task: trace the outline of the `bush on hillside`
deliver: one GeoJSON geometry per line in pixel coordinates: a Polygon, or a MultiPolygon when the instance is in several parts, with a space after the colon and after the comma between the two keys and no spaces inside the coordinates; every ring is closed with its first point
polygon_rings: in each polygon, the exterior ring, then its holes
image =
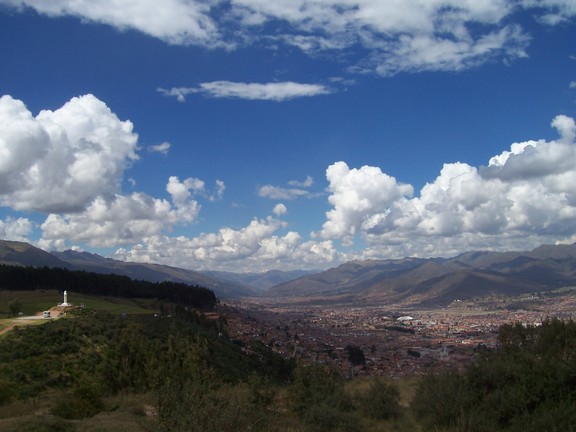
{"type": "Polygon", "coordinates": [[[92,417],[100,412],[104,409],[104,404],[102,398],[102,393],[97,383],[85,380],[76,384],[73,390],[62,397],[60,399],[52,410],[52,414],[65,419],[82,419],[92,417]]]}
{"type": "Polygon", "coordinates": [[[360,408],[364,415],[372,419],[385,420],[400,416],[400,408],[399,404],[400,396],[400,390],[392,383],[377,378],[371,382],[368,391],[359,398],[360,408]]]}
{"type": "Polygon", "coordinates": [[[312,431],[357,431],[361,430],[359,423],[360,419],[354,409],[351,396],[345,391],[342,376],[334,369],[317,364],[305,366],[301,365],[296,369],[294,381],[290,389],[290,394],[292,403],[291,409],[312,431]]]}
{"type": "Polygon", "coordinates": [[[192,342],[182,339],[170,338],[166,355],[162,360],[156,376],[155,394],[157,399],[156,405],[161,431],[181,432],[258,431],[268,431],[269,412],[267,408],[272,399],[272,395],[268,393],[266,387],[259,387],[264,383],[260,378],[252,377],[252,385],[242,382],[225,382],[219,374],[210,366],[208,348],[205,342],[200,341],[192,342]]]}
{"type": "Polygon", "coordinates": [[[544,322],[541,326],[505,325],[500,328],[497,350],[481,353],[475,362],[462,374],[452,371],[437,375],[429,375],[422,380],[412,404],[413,412],[428,429],[439,428],[478,431],[543,431],[576,430],[576,412],[573,408],[576,401],[576,323],[552,319],[544,322]]]}

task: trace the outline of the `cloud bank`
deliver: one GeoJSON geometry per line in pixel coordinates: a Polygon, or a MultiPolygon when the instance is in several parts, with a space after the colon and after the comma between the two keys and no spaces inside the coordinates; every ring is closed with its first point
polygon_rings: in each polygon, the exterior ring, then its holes
{"type": "MultiPolygon", "coordinates": [[[[35,117],[22,102],[9,96],[0,97],[0,205],[17,211],[34,212],[47,215],[40,227],[42,234],[38,244],[43,247],[59,249],[69,247],[69,241],[97,247],[111,247],[135,242],[144,237],[165,232],[175,226],[195,222],[201,207],[196,197],[212,200],[221,199],[225,189],[224,183],[217,179],[214,192],[209,191],[202,180],[194,178],[181,180],[174,176],[168,178],[166,189],[169,199],[152,197],[139,191],[128,195],[122,194],[121,187],[126,169],[138,159],[137,150],[138,137],[130,121],[122,121],[101,101],[91,94],[74,98],[55,111],[43,110],[35,117]]],[[[32,233],[34,226],[27,218],[8,218],[0,223],[0,234],[2,238],[23,240],[32,233]]],[[[156,150],[168,150],[169,146],[161,145],[156,150]]]]}
{"type": "MultiPolygon", "coordinates": [[[[247,226],[240,229],[225,227],[214,233],[205,233],[193,238],[184,237],[155,236],[144,238],[142,242],[129,249],[119,249],[115,255],[116,259],[142,262],[163,263],[184,268],[236,271],[265,271],[271,269],[323,268],[337,262],[339,254],[331,241],[304,241],[298,232],[290,231],[283,235],[276,235],[277,231],[286,227],[286,223],[275,217],[269,216],[264,219],[253,219],[247,226]]],[[[286,207],[277,205],[273,211],[278,217],[286,212],[286,207]]]]}
{"type": "MultiPolygon", "coordinates": [[[[445,163],[434,181],[427,183],[416,195],[413,186],[401,182],[374,166],[350,168],[343,160],[332,164],[326,170],[329,209],[323,226],[307,240],[294,231],[279,235],[289,225],[278,218],[288,213],[285,204],[278,204],[266,220],[255,219],[246,227],[239,229],[223,228],[218,233],[204,234],[194,238],[157,236],[147,238],[136,247],[118,251],[118,258],[140,261],[160,261],[180,266],[187,264],[193,268],[208,268],[244,270],[265,270],[273,268],[323,268],[354,259],[382,259],[408,257],[452,256],[470,250],[527,250],[540,244],[573,241],[576,230],[576,122],[568,116],[558,115],[551,124],[559,134],[556,140],[533,140],[511,144],[510,149],[492,157],[485,166],[476,167],[461,162],[445,163]]],[[[260,197],[290,200],[297,196],[291,189],[268,186],[260,189],[260,197]]],[[[293,185],[311,185],[312,179],[301,182],[289,182],[293,185]]]]}
{"type": "Polygon", "coordinates": [[[349,168],[343,161],[330,166],[326,173],[329,184],[331,209],[326,214],[327,219],[317,236],[326,239],[339,239],[349,245],[361,238],[369,247],[363,252],[364,256],[446,256],[473,249],[520,249],[540,243],[552,242],[571,237],[576,230],[576,192],[573,186],[576,180],[576,124],[572,118],[560,114],[552,122],[560,137],[552,141],[538,140],[512,144],[511,149],[491,158],[487,165],[477,168],[464,163],[446,163],[433,183],[425,184],[418,196],[413,196],[412,186],[400,184],[376,167],[349,168]]]}
{"type": "MultiPolygon", "coordinates": [[[[519,15],[528,12],[544,25],[556,25],[576,17],[576,8],[572,0],[443,0],[433,1],[425,0],[385,1],[361,0],[328,1],[308,0],[279,0],[271,2],[259,0],[165,0],[159,10],[157,3],[152,1],[84,0],[55,0],[48,2],[40,0],[0,0],[0,3],[20,10],[30,8],[49,17],[74,16],[86,21],[107,24],[120,30],[133,29],[171,44],[200,46],[210,49],[236,49],[252,45],[262,46],[274,49],[281,45],[296,47],[309,54],[327,52],[360,50],[364,53],[360,61],[347,65],[351,70],[388,75],[406,71],[413,72],[436,70],[451,71],[466,69],[493,59],[508,60],[525,57],[530,37],[517,21],[519,15]]],[[[181,101],[186,96],[185,88],[176,95],[181,101]]],[[[222,88],[208,89],[202,91],[221,92],[222,88]]]]}
{"type": "MultiPolygon", "coordinates": [[[[252,219],[245,227],[222,227],[217,232],[174,236],[169,233],[176,227],[186,227],[197,222],[202,207],[200,200],[212,201],[224,199],[225,183],[218,179],[210,189],[202,179],[170,176],[165,184],[166,197],[154,197],[142,192],[123,193],[121,187],[127,168],[138,160],[137,136],[130,121],[121,120],[101,101],[91,94],[72,99],[55,111],[45,110],[34,116],[22,102],[9,96],[0,97],[0,205],[15,211],[45,215],[38,225],[25,217],[7,217],[0,221],[0,238],[26,241],[37,228],[41,234],[37,244],[47,249],[61,249],[79,245],[117,249],[116,258],[163,263],[193,269],[259,270],[304,268],[320,269],[351,259],[370,258],[380,259],[410,256],[448,256],[469,250],[529,249],[539,244],[573,240],[576,227],[576,121],[565,115],[557,115],[551,122],[559,137],[549,141],[542,139],[513,143],[509,149],[490,158],[484,166],[475,167],[462,162],[445,163],[436,178],[418,192],[374,166],[352,168],[344,161],[335,162],[326,169],[328,208],[323,226],[309,236],[290,230],[288,206],[277,202],[268,217],[252,219]]],[[[302,196],[310,197],[309,188],[315,183],[310,176],[302,181],[289,181],[287,187],[265,186],[258,191],[262,198],[288,200],[302,196]]]]}

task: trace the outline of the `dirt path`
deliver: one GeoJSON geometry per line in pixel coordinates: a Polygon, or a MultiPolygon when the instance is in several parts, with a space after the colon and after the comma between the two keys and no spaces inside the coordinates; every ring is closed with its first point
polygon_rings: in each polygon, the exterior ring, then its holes
{"type": "Polygon", "coordinates": [[[56,317],[48,318],[44,318],[41,313],[34,316],[24,316],[13,318],[9,318],[0,320],[0,336],[5,334],[14,329],[14,327],[19,326],[36,325],[41,324],[47,322],[56,317]]]}

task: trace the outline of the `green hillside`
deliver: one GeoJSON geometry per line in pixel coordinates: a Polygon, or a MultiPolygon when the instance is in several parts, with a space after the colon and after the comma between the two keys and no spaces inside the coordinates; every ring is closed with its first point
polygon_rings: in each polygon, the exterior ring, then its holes
{"type": "MultiPolygon", "coordinates": [[[[381,432],[390,431],[486,432],[491,431],[567,431],[575,429],[576,323],[550,320],[537,327],[506,325],[501,328],[498,349],[477,352],[476,361],[463,371],[447,370],[442,373],[391,381],[381,378],[365,378],[347,381],[334,370],[318,364],[307,365],[284,359],[259,343],[241,344],[228,339],[226,315],[211,314],[209,319],[201,313],[173,304],[165,314],[150,314],[150,300],[72,296],[68,300],[85,302],[86,307],[72,310],[60,319],[35,319],[36,326],[15,319],[0,319],[0,325],[18,323],[0,337],[0,431],[177,431],[381,432]]],[[[19,294],[23,310],[41,310],[60,300],[59,293],[51,291],[1,291],[4,300],[19,294]]]]}
{"type": "MultiPolygon", "coordinates": [[[[21,311],[24,316],[34,315],[48,309],[56,306],[63,301],[63,296],[59,291],[53,290],[21,291],[0,290],[0,318],[5,317],[9,314],[9,303],[16,301],[21,303],[21,311]]],[[[133,298],[101,297],[75,293],[69,293],[69,302],[76,306],[82,306],[97,311],[105,311],[111,313],[147,314],[154,313],[155,303],[149,300],[133,298]]]]}

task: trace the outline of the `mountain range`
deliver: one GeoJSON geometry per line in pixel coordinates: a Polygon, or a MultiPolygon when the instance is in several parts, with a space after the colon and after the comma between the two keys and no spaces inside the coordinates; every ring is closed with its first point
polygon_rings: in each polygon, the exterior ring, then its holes
{"type": "Polygon", "coordinates": [[[363,304],[400,304],[445,305],[453,301],[486,297],[490,295],[512,296],[527,293],[536,293],[576,285],[576,244],[568,245],[545,245],[528,252],[494,252],[482,251],[465,253],[452,258],[442,258],[352,261],[321,273],[307,276],[272,287],[267,292],[268,296],[280,298],[328,300],[340,303],[363,304]]]}
{"type": "Polygon", "coordinates": [[[212,290],[219,298],[236,297],[242,297],[255,295],[255,291],[246,286],[228,281],[221,281],[199,272],[157,264],[126,262],[111,259],[95,254],[70,250],[62,252],[46,252],[27,243],[0,240],[0,264],[42,267],[61,268],[105,274],[112,274],[127,276],[133,279],[142,280],[153,282],[170,281],[202,286],[212,290]]]}
{"type": "Polygon", "coordinates": [[[489,295],[514,295],[547,291],[568,286],[576,286],[576,243],[571,245],[543,245],[531,251],[519,252],[499,252],[479,251],[469,252],[450,258],[410,258],[387,260],[352,261],[324,271],[311,273],[304,271],[283,272],[278,270],[260,273],[200,272],[156,264],[124,262],[103,257],[95,254],[70,250],[62,252],[46,252],[27,243],[0,240],[0,264],[57,267],[101,273],[112,273],[142,280],[157,282],[165,280],[203,286],[214,291],[219,298],[247,298],[263,297],[295,302],[307,303],[392,304],[444,305],[453,301],[485,297],[489,295]]]}

